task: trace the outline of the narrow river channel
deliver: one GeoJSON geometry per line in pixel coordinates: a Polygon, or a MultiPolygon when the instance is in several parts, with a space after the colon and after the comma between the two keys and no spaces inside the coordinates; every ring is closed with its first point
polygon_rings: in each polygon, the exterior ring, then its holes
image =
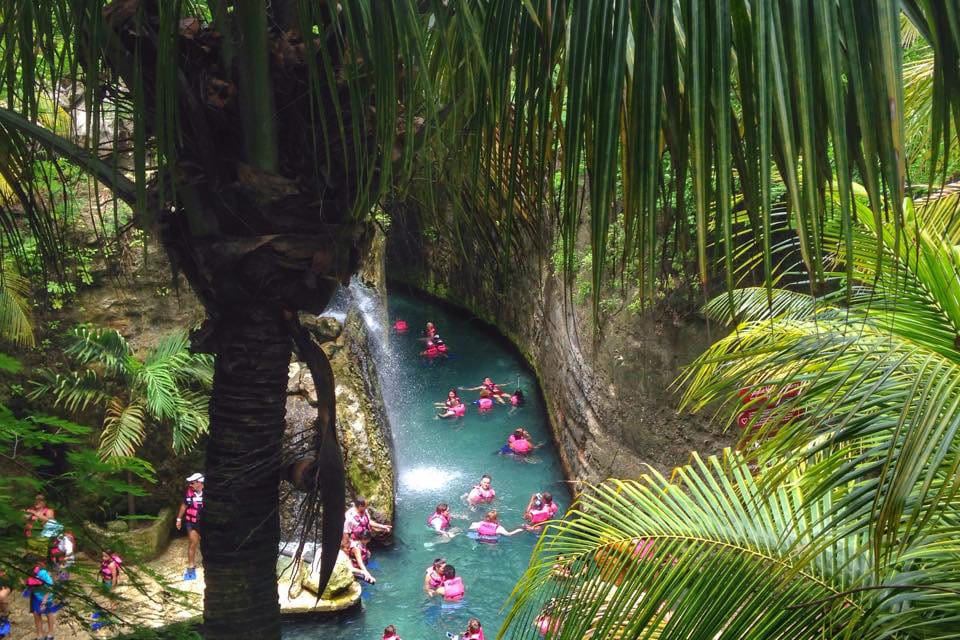
{"type": "MultiPolygon", "coordinates": [[[[535,377],[506,341],[475,320],[410,295],[391,292],[388,305],[390,323],[404,318],[410,329],[401,335],[389,330],[389,340],[375,351],[395,447],[398,480],[395,543],[391,548],[373,548],[372,571],[377,580],[376,585],[363,585],[363,608],[327,622],[289,624],[284,633],[285,639],[332,638],[347,640],[379,640],[386,625],[393,624],[405,640],[445,639],[445,632],[461,633],[470,617],[480,618],[487,638],[492,640],[504,617],[503,605],[528,562],[537,536],[526,531],[494,544],[480,543],[462,534],[446,542],[427,528],[426,520],[438,502],[449,503],[453,516],[452,525],[466,531],[471,522],[482,520],[486,507],[470,510],[463,497],[484,473],[492,476],[500,522],[508,529],[520,528],[528,500],[535,492],[550,491],[563,511],[571,501],[552,443],[547,418],[535,377]],[[484,416],[470,403],[465,417],[452,420],[437,420],[434,402],[443,401],[450,387],[477,387],[487,375],[512,392],[518,382],[527,398],[526,404],[517,410],[499,404],[484,416]],[[467,586],[463,602],[449,604],[427,597],[423,589],[424,571],[437,556],[454,565],[467,586]],[[496,453],[517,426],[527,428],[536,443],[545,443],[527,461],[496,453]],[[418,354],[425,349],[421,334],[427,321],[433,321],[450,350],[450,358],[431,360],[418,354]]],[[[383,336],[387,333],[369,306],[368,294],[354,284],[352,297],[364,312],[369,327],[383,336]]],[[[467,403],[479,397],[476,391],[461,391],[461,396],[467,403]]]]}

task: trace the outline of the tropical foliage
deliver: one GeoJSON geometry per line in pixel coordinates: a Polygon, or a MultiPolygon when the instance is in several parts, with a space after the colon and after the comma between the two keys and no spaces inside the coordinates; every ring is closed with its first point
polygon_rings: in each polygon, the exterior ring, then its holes
{"type": "Polygon", "coordinates": [[[29,280],[22,275],[12,260],[7,259],[3,263],[0,273],[0,336],[19,346],[34,346],[35,340],[29,305],[31,286],[29,280]]]}
{"type": "Polygon", "coordinates": [[[172,446],[177,453],[189,450],[208,429],[207,406],[213,371],[211,355],[190,353],[186,332],[175,332],[163,338],[142,360],[137,357],[121,334],[114,330],[80,326],[71,331],[69,344],[64,351],[80,367],[63,375],[44,369],[29,396],[33,399],[45,399],[73,414],[79,414],[94,406],[104,410],[99,452],[104,460],[134,456],[147,435],[150,424],[172,426],[172,446]]]}
{"type": "MultiPolygon", "coordinates": [[[[856,188],[852,265],[841,250],[830,251],[824,293],[812,295],[804,272],[782,273],[783,288],[747,287],[717,296],[704,309],[715,320],[740,324],[693,363],[685,377],[685,404],[697,410],[715,406],[743,431],[738,453],[679,468],[670,482],[653,472],[639,482],[610,481],[585,493],[571,516],[549,529],[514,597],[511,632],[530,634],[538,616],[545,615],[557,638],[595,637],[774,638],[948,638],[960,631],[960,583],[956,576],[960,531],[956,470],[960,464],[957,431],[960,420],[960,253],[960,195],[905,202],[903,223],[885,222],[869,208],[865,192],[856,188]],[[558,563],[578,577],[576,581],[558,579],[558,563]]],[[[824,228],[824,248],[843,246],[841,221],[830,218],[824,228]]],[[[781,245],[784,265],[798,257],[794,240],[781,245]]]]}
{"type": "Polygon", "coordinates": [[[758,474],[743,454],[726,452],[722,458],[694,459],[691,464],[677,469],[670,480],[653,471],[637,480],[609,480],[584,492],[564,521],[549,525],[537,546],[532,564],[515,591],[508,623],[500,636],[563,638],[648,638],[792,640],[799,638],[950,638],[960,627],[960,584],[956,570],[960,543],[946,523],[927,526],[926,535],[876,549],[863,529],[845,526],[836,509],[836,497],[830,493],[808,493],[804,487],[802,466],[768,479],[766,470],[758,474]]]}
{"type": "MultiPolygon", "coordinates": [[[[635,260],[650,292],[663,234],[695,240],[702,282],[708,279],[711,240],[723,255],[728,287],[733,289],[735,190],[761,253],[767,289],[773,286],[773,173],[783,176],[800,256],[817,289],[826,286],[829,251],[824,240],[828,184],[836,181],[847,279],[852,280],[855,253],[853,179],[858,175],[878,216],[886,203],[899,229],[907,185],[902,82],[901,15],[933,50],[931,151],[949,139],[960,102],[960,14],[952,3],[911,0],[878,2],[705,0],[566,0],[272,2],[41,2],[5,3],[0,14],[0,173],[15,190],[0,207],[0,227],[13,247],[26,226],[56,270],[61,240],[48,206],[49,194],[32,170],[39,158],[76,163],[133,206],[144,228],[159,222],[163,242],[211,314],[202,348],[218,354],[218,378],[212,394],[204,558],[207,565],[205,631],[212,637],[279,637],[279,608],[271,581],[279,531],[275,518],[284,397],[282,386],[298,311],[323,306],[368,248],[371,206],[382,198],[401,198],[410,175],[442,178],[454,196],[482,194],[485,212],[454,206],[462,227],[489,244],[492,256],[515,251],[521,235],[540,242],[544,226],[559,229],[565,270],[571,273],[581,216],[588,204],[594,291],[598,291],[611,251],[609,231],[622,193],[624,234],[618,257],[635,260]],[[78,143],[42,125],[39,94],[82,85],[91,134],[78,143]],[[133,178],[120,170],[132,141],[133,178]],[[258,467],[232,468],[254,457],[258,467]],[[103,124],[129,120],[129,130],[103,124]],[[249,563],[234,562],[240,549],[249,563]]],[[[322,354],[311,368],[316,384],[329,386],[318,420],[324,511],[342,511],[342,461],[333,432],[333,386],[322,354]]],[[[339,532],[326,528],[323,577],[330,573],[339,532]]],[[[118,426],[141,420],[118,405],[112,412],[118,426]]]]}

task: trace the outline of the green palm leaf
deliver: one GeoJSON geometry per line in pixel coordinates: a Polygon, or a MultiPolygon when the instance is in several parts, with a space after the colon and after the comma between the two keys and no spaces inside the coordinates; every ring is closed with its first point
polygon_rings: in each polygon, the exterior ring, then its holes
{"type": "Polygon", "coordinates": [[[55,406],[61,406],[71,413],[79,413],[87,410],[91,405],[95,406],[104,404],[109,397],[104,390],[104,384],[100,375],[95,370],[87,369],[80,372],[71,372],[67,374],[56,374],[48,370],[38,370],[38,380],[31,381],[33,388],[28,395],[29,399],[48,402],[55,406]]]}
{"type": "Polygon", "coordinates": [[[923,628],[923,633],[951,631],[960,605],[941,596],[934,607],[927,587],[931,580],[957,586],[947,567],[935,567],[935,561],[960,550],[956,542],[942,537],[889,558],[875,575],[873,551],[866,534],[838,529],[830,496],[807,497],[798,486],[795,472],[773,486],[755,477],[743,457],[728,453],[721,459],[699,460],[676,470],[674,484],[653,471],[636,481],[610,480],[584,492],[562,522],[549,525],[538,544],[528,570],[514,592],[505,633],[512,637],[539,637],[534,621],[548,609],[548,638],[675,638],[712,640],[718,637],[749,639],[834,637],[883,638],[892,614],[900,614],[899,629],[923,628]],[[576,579],[564,578],[557,567],[565,567],[576,579]],[[893,592],[879,587],[895,583],[903,587],[893,592]],[[923,575],[906,571],[912,566],[925,567],[923,575]]]}
{"type": "Polygon", "coordinates": [[[66,354],[77,360],[78,364],[87,365],[95,364],[103,367],[106,375],[126,375],[131,365],[132,351],[124,338],[118,331],[111,329],[97,329],[83,324],[70,331],[71,341],[64,350],[66,354]]]}
{"type": "Polygon", "coordinates": [[[146,431],[145,419],[146,415],[145,407],[137,403],[126,404],[118,398],[111,398],[107,405],[100,438],[99,453],[101,459],[105,461],[110,459],[132,457],[143,442],[146,431]]]}
{"type": "Polygon", "coordinates": [[[0,270],[0,335],[17,345],[31,347],[35,345],[35,339],[31,322],[29,301],[31,292],[31,288],[29,280],[20,274],[12,260],[5,259],[0,270]]]}

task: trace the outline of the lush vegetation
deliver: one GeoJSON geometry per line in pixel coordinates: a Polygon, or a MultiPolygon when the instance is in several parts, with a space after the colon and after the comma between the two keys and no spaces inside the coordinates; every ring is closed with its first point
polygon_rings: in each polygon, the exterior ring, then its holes
{"type": "MultiPolygon", "coordinates": [[[[862,219],[853,183],[860,181],[874,219],[875,255],[883,254],[888,216],[898,261],[910,231],[909,176],[901,36],[908,31],[930,47],[928,138],[924,138],[928,184],[946,173],[960,104],[960,18],[953,4],[912,0],[878,2],[697,0],[392,2],[93,3],[49,1],[5,4],[0,15],[0,169],[4,247],[24,266],[39,255],[53,294],[69,293],[68,240],[60,227],[63,166],[78,166],[134,209],[137,225],[155,230],[211,316],[194,349],[216,354],[207,460],[205,633],[212,638],[279,638],[275,576],[277,484],[282,473],[283,387],[292,340],[310,366],[320,399],[315,471],[326,513],[343,511],[343,462],[333,430],[333,380],[329,365],[296,322],[297,312],[322,307],[368,249],[374,204],[399,202],[427,182],[427,209],[451,223],[453,239],[472,238],[505,261],[555,229],[564,273],[589,268],[594,311],[599,311],[608,265],[631,263],[649,298],[678,247],[691,247],[701,285],[708,285],[715,255],[728,290],[736,287],[738,237],[751,236],[769,309],[775,283],[776,203],[785,206],[816,313],[830,318],[818,297],[839,279],[848,299],[832,312],[856,319],[853,307],[868,252],[856,230],[862,219]],[[61,104],[83,104],[85,129],[78,139],[58,125],[61,104]],[[589,254],[576,255],[582,220],[589,221],[589,254]]],[[[890,612],[879,583],[889,569],[912,577],[930,564],[929,556],[913,558],[909,535],[927,530],[929,506],[949,504],[954,492],[943,473],[952,452],[947,371],[914,362],[930,386],[905,394],[897,375],[864,380],[889,384],[887,402],[917,405],[917,418],[873,429],[870,410],[847,422],[813,421],[828,402],[795,416],[745,461],[731,457],[717,471],[687,470],[688,512],[708,503],[718,521],[724,509],[771,519],[771,533],[796,536],[775,551],[818,559],[817,579],[828,582],[827,569],[865,562],[875,582],[842,576],[863,591],[835,610],[809,584],[789,599],[776,581],[755,601],[719,607],[716,597],[747,593],[730,568],[714,576],[690,563],[733,557],[668,549],[676,601],[635,617],[632,603],[603,608],[590,581],[580,596],[560,604],[565,637],[592,626],[596,635],[616,636],[622,621],[647,634],[695,629],[702,638],[734,626],[758,637],[794,637],[856,626],[858,611],[890,612]],[[757,458],[762,486],[812,479],[765,507],[744,469],[757,458]],[[820,524],[848,523],[818,542],[820,524]],[[852,523],[864,525],[870,549],[862,545],[852,523]]],[[[131,390],[112,410],[108,432],[136,434],[145,414],[172,418],[149,388],[149,366],[120,351],[100,361],[131,390]]],[[[754,362],[755,372],[743,377],[733,364],[690,392],[706,400],[740,385],[773,387],[800,384],[801,392],[773,412],[814,399],[820,378],[783,379],[783,361],[754,362]]],[[[942,597],[908,583],[893,600],[896,614],[877,627],[902,636],[944,606],[942,597]]],[[[631,487],[634,531],[616,533],[600,519],[591,526],[602,546],[653,535],[644,508],[668,504],[643,497],[665,489],[655,482],[631,487]]],[[[837,394],[824,396],[858,410],[872,398],[810,352],[808,364],[832,375],[837,394]]],[[[871,287],[899,292],[894,261],[877,259],[871,287]]],[[[331,572],[340,527],[324,528],[322,583],[331,572]]],[[[756,579],[793,575],[794,559],[751,567],[756,579]],[[783,574],[762,567],[792,567],[783,574]]],[[[620,565],[642,585],[656,571],[624,554],[620,565]]],[[[562,531],[575,533],[601,506],[585,501],[562,531]]],[[[910,328],[893,309],[885,322],[910,328]]],[[[133,434],[118,450],[129,452],[140,438],[133,434]]],[[[80,365],[93,361],[92,352],[79,349],[80,365]]],[[[837,363],[856,364],[854,347],[837,363]]],[[[123,230],[115,205],[113,231],[123,230]]],[[[904,292],[919,295],[927,280],[904,292]]],[[[664,523],[679,520],[661,508],[664,523]]]]}

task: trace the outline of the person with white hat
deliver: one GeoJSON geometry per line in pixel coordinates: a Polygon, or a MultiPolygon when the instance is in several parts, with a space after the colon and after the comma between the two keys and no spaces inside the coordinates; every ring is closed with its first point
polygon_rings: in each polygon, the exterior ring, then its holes
{"type": "Polygon", "coordinates": [[[186,478],[188,486],[184,500],[180,507],[176,520],[176,527],[179,531],[185,526],[188,536],[188,566],[184,575],[183,580],[196,580],[196,552],[200,542],[200,531],[203,507],[203,490],[204,476],[200,473],[195,473],[186,478]]]}

